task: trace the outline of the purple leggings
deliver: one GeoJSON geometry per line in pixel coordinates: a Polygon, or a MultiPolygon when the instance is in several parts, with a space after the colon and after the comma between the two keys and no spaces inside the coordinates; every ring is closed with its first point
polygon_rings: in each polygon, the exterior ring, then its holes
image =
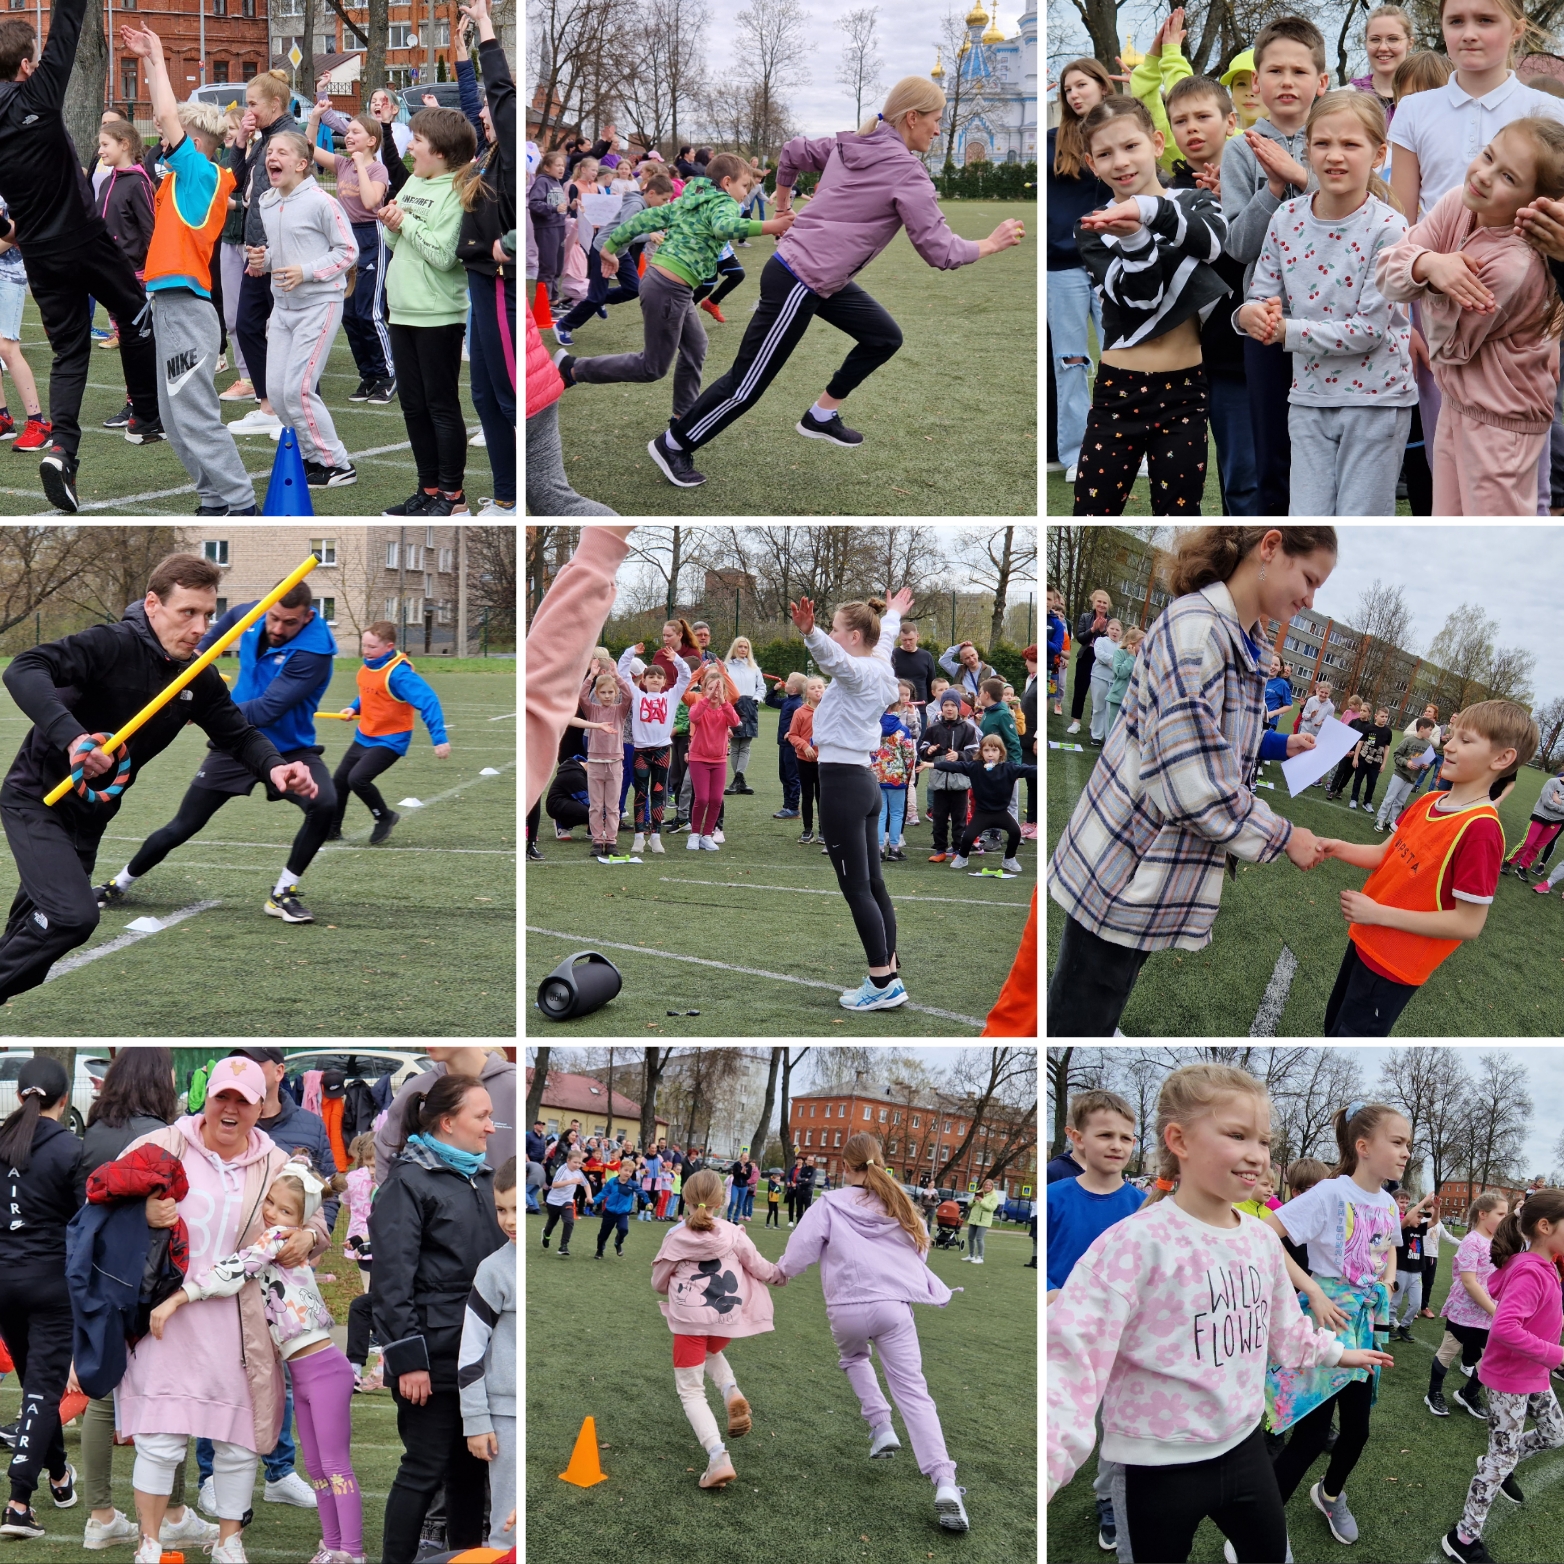
{"type": "Polygon", "coordinates": [[[955,1465],[948,1456],[936,1407],[929,1394],[921,1367],[921,1354],[911,1305],[902,1301],[885,1301],[828,1308],[828,1323],[839,1352],[839,1363],[859,1401],[863,1415],[872,1430],[891,1423],[891,1408],[880,1389],[871,1358],[871,1343],[878,1349],[887,1384],[907,1428],[920,1471],[936,1483],[954,1481],[955,1465]]]}
{"type": "Polygon", "coordinates": [[[307,1471],[316,1492],[324,1547],[358,1557],[364,1554],[361,1497],[351,1462],[351,1404],[354,1380],[353,1369],[340,1349],[332,1345],[306,1356],[289,1359],[298,1429],[307,1471]]]}

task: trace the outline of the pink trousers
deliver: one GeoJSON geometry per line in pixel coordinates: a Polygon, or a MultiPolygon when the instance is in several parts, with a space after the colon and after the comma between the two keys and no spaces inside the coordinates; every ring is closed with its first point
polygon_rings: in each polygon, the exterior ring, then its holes
{"type": "Polygon", "coordinates": [[[1525,868],[1529,868],[1537,856],[1561,830],[1561,824],[1545,824],[1534,820],[1529,822],[1527,835],[1524,843],[1509,860],[1510,864],[1525,868]]]}
{"type": "Polygon", "coordinates": [[[1430,463],[1433,481],[1433,513],[1437,516],[1503,517],[1536,515],[1538,511],[1539,467],[1549,452],[1550,431],[1532,434],[1503,429],[1473,419],[1453,406],[1440,408],[1436,435],[1432,437],[1430,463]]]}
{"type": "Polygon", "coordinates": [[[617,758],[610,760],[588,760],[585,767],[588,778],[589,810],[589,826],[592,843],[612,848],[616,845],[620,819],[620,797],[623,761],[617,758]]]}
{"type": "Polygon", "coordinates": [[[900,1301],[879,1302],[828,1308],[828,1322],[839,1353],[839,1363],[859,1401],[863,1415],[872,1431],[891,1423],[891,1407],[880,1389],[871,1358],[871,1344],[877,1349],[890,1393],[908,1431],[919,1470],[937,1484],[953,1481],[956,1468],[948,1456],[936,1407],[929,1394],[921,1368],[921,1353],[911,1304],[900,1301]]]}
{"type": "Polygon", "coordinates": [[[723,790],[727,775],[727,760],[712,762],[689,759],[687,765],[692,781],[693,800],[691,816],[691,833],[699,835],[711,835],[716,831],[723,800],[723,790]]]}

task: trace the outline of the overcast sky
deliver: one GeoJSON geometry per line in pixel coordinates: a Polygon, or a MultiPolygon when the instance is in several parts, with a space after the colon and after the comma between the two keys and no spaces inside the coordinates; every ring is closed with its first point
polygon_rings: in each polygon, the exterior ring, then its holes
{"type": "MultiPolygon", "coordinates": [[[[931,1072],[946,1072],[957,1063],[962,1050],[954,1047],[930,1047],[892,1043],[886,1045],[886,1052],[909,1053],[923,1061],[931,1072]]],[[[811,1087],[819,1077],[813,1072],[815,1066],[826,1062],[825,1056],[829,1053],[829,1047],[823,1045],[813,1049],[803,1062],[803,1068],[811,1072],[805,1077],[811,1087]]],[[[885,1084],[883,1081],[871,1084],[885,1084]]]]}

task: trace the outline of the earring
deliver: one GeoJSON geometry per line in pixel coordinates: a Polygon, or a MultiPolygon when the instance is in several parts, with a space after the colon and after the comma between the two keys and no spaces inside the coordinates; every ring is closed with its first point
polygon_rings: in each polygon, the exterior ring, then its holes
{"type": "Polygon", "coordinates": [[[1260,569],[1258,578],[1260,582],[1264,582],[1266,578],[1266,567],[1262,564],[1260,569]]]}

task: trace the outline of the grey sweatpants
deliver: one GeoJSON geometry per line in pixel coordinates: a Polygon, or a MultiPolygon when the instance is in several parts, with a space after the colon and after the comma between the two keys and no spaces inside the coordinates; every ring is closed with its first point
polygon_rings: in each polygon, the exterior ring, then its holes
{"type": "Polygon", "coordinates": [[[729,759],[735,774],[746,773],[753,740],[748,738],[730,737],[729,759]]]}
{"type": "Polygon", "coordinates": [[[1289,513],[1294,516],[1395,516],[1395,490],[1411,425],[1412,407],[1323,407],[1292,404],[1289,409],[1288,427],[1291,449],[1289,513]]]}
{"type": "Polygon", "coordinates": [[[572,488],[565,473],[558,424],[558,400],[526,419],[526,510],[528,515],[546,517],[575,516],[617,516],[617,511],[581,495],[572,488]]]}
{"type": "Polygon", "coordinates": [[[639,300],[643,318],[644,344],[642,352],[577,358],[571,367],[574,380],[583,383],[635,382],[648,383],[663,378],[674,364],[673,416],[680,417],[696,404],[701,390],[701,374],[707,350],[707,336],[692,300],[692,289],[650,264],[640,282],[639,300]]]}
{"type": "Polygon", "coordinates": [[[195,485],[204,506],[226,505],[232,510],[247,510],[258,502],[233,436],[224,428],[213,377],[220,341],[219,322],[214,304],[185,288],[153,289],[149,295],[159,369],[158,384],[159,414],[169,443],[195,485]]]}
{"type": "Polygon", "coordinates": [[[514,1528],[507,1534],[502,1529],[516,1505],[516,1476],[518,1459],[517,1418],[490,1414],[498,1444],[498,1457],[489,1466],[490,1518],[489,1547],[505,1549],[514,1545],[518,1531],[514,1528]]]}
{"type": "Polygon", "coordinates": [[[327,467],[350,466],[347,449],[337,436],[332,419],[318,389],[343,314],[343,298],[339,295],[316,298],[293,305],[289,295],[277,290],[266,328],[267,395],[285,427],[293,427],[303,458],[327,467]]]}

